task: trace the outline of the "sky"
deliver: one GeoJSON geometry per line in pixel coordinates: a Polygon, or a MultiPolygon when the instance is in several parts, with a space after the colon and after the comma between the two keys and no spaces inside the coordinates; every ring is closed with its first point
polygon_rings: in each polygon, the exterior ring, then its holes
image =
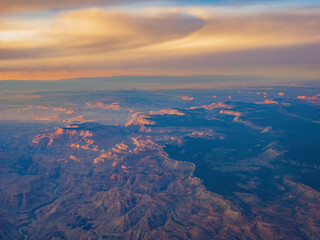
{"type": "Polygon", "coordinates": [[[320,1],[279,1],[275,0],[263,1],[234,1],[230,0],[206,1],[193,1],[173,0],[169,1],[117,0],[27,0],[0,0],[0,80],[53,80],[70,78],[132,75],[145,76],[160,75],[181,76],[204,75],[244,75],[306,79],[320,79],[320,1]]]}

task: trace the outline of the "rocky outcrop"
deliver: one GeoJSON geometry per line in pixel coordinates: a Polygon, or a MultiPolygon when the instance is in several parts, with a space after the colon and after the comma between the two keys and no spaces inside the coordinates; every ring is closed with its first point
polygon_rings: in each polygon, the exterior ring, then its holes
{"type": "Polygon", "coordinates": [[[181,99],[186,101],[190,101],[194,100],[194,97],[186,96],[182,96],[181,99]]]}
{"type": "Polygon", "coordinates": [[[190,109],[194,109],[203,108],[207,110],[210,110],[218,108],[230,109],[233,107],[229,105],[221,102],[217,102],[219,103],[213,103],[209,105],[205,105],[198,107],[190,107],[190,109]]]}
{"type": "Polygon", "coordinates": [[[175,109],[161,109],[163,110],[155,111],[150,111],[149,114],[152,115],[178,115],[182,116],[180,115],[185,115],[184,113],[179,111],[175,109]]]}
{"type": "Polygon", "coordinates": [[[108,110],[112,110],[116,111],[120,109],[120,107],[119,103],[113,102],[115,103],[107,104],[106,104],[100,101],[93,103],[88,102],[87,104],[86,102],[86,106],[90,107],[103,109],[108,110]]]}

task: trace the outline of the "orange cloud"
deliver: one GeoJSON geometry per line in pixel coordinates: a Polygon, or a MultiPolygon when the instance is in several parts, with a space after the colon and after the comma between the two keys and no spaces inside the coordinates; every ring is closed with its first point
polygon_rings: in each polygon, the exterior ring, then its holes
{"type": "MultiPolygon", "coordinates": [[[[178,9],[163,8],[159,11],[131,12],[127,9],[107,10],[96,8],[66,11],[53,16],[41,16],[36,18],[24,17],[1,17],[0,22],[0,79],[53,79],[77,77],[91,77],[117,75],[152,75],[156,74],[167,75],[252,74],[268,75],[273,74],[279,76],[302,76],[309,78],[319,76],[320,30],[320,15],[317,11],[300,10],[279,12],[229,14],[216,14],[205,9],[176,8],[178,9]]],[[[50,4],[48,0],[42,4],[50,4]]]]}
{"type": "MultiPolygon", "coordinates": [[[[83,0],[76,0],[78,1],[70,0],[58,0],[54,1],[48,0],[30,0],[26,1],[16,0],[13,0],[9,1],[2,1],[1,4],[0,13],[4,13],[27,12],[33,12],[41,10],[56,9],[76,7],[78,8],[92,6],[104,5],[108,5],[118,3],[127,2],[129,1],[123,0],[89,0],[91,1],[83,0]]],[[[136,2],[140,2],[138,1],[136,0],[136,2]]]]}

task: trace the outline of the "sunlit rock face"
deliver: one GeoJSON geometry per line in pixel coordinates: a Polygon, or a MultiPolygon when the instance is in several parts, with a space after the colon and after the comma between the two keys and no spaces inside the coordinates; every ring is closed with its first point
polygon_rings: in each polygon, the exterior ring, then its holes
{"type": "Polygon", "coordinates": [[[224,110],[220,110],[219,113],[221,114],[232,115],[238,117],[242,116],[242,113],[237,111],[224,110]]]}
{"type": "Polygon", "coordinates": [[[120,109],[120,107],[119,103],[116,103],[106,104],[100,101],[95,103],[89,103],[91,102],[86,103],[87,106],[95,108],[99,108],[109,110],[115,110],[115,111],[120,109]]]}
{"type": "Polygon", "coordinates": [[[209,105],[206,105],[198,107],[199,106],[190,107],[190,109],[194,109],[203,108],[207,110],[211,110],[217,108],[221,108],[230,109],[233,107],[231,106],[221,102],[216,102],[218,103],[213,103],[209,105]]]}
{"type": "Polygon", "coordinates": [[[158,111],[150,111],[149,114],[152,115],[185,115],[185,114],[175,109],[162,109],[158,111]]]}
{"type": "Polygon", "coordinates": [[[126,123],[126,126],[135,125],[141,125],[139,126],[148,125],[154,125],[155,123],[155,122],[148,119],[151,117],[147,116],[145,116],[141,115],[143,116],[134,117],[126,123]]]}
{"type": "Polygon", "coordinates": [[[265,101],[261,102],[256,102],[256,104],[278,104],[278,102],[276,101],[271,100],[267,99],[265,101]]]}
{"type": "Polygon", "coordinates": [[[313,96],[299,96],[297,97],[298,99],[307,101],[312,103],[317,104],[319,105],[320,103],[320,94],[317,94],[313,96]]]}
{"type": "Polygon", "coordinates": [[[194,97],[188,96],[182,96],[181,99],[186,101],[190,101],[194,100],[194,97]]]}
{"type": "Polygon", "coordinates": [[[320,189],[318,178],[320,171],[318,139],[320,130],[320,109],[316,101],[319,88],[271,87],[267,89],[207,90],[179,90],[179,95],[171,91],[147,91],[143,93],[134,91],[70,93],[50,92],[20,103],[19,111],[7,109],[8,100],[0,103],[0,111],[8,113],[16,121],[0,120],[0,239],[7,239],[289,239],[319,239],[320,189]],[[36,117],[53,116],[58,113],[60,118],[53,121],[35,120],[36,117]],[[189,96],[185,100],[180,96],[189,96]]]}

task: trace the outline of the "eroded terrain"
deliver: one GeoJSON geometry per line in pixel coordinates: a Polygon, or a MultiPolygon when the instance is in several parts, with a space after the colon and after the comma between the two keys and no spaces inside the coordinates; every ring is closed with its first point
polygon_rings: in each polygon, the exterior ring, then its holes
{"type": "Polygon", "coordinates": [[[8,99],[5,94],[1,94],[0,157],[0,222],[0,238],[7,239],[260,239],[320,239],[320,189],[319,181],[320,165],[320,151],[318,144],[320,133],[319,89],[302,87],[272,87],[256,89],[155,91],[115,91],[96,93],[75,93],[47,92],[27,94],[16,100],[8,99]]]}

